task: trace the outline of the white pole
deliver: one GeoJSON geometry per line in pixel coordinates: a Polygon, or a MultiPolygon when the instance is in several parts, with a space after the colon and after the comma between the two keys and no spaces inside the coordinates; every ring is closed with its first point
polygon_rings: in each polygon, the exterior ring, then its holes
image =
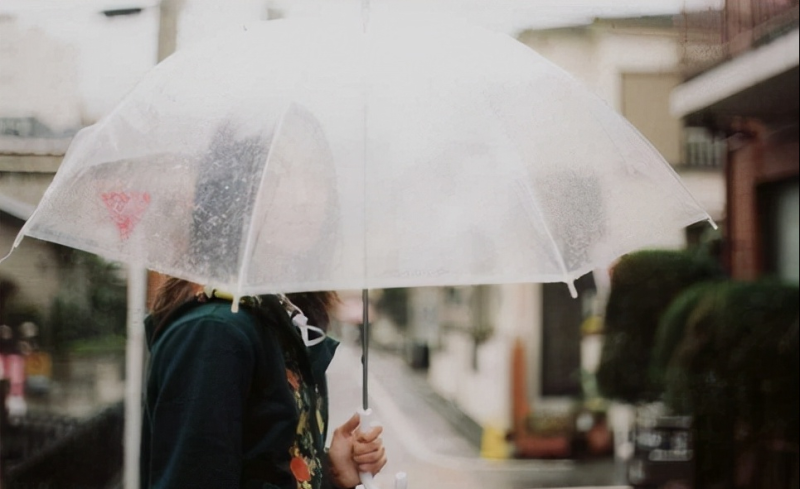
{"type": "MultiPolygon", "coordinates": [[[[141,438],[142,394],[144,357],[144,321],[146,305],[147,283],[147,270],[139,266],[129,266],[128,303],[126,358],[127,370],[125,405],[124,456],[123,489],[139,489],[139,458],[141,438]]],[[[161,61],[173,53],[177,43],[177,28],[180,15],[185,0],[162,0],[159,5],[159,25],[157,61],[161,61]]]]}
{"type": "Polygon", "coordinates": [[[128,303],[127,326],[126,359],[125,423],[124,436],[124,471],[123,475],[124,489],[139,489],[139,453],[141,437],[142,391],[144,352],[144,320],[146,304],[147,280],[147,272],[144,268],[137,266],[130,266],[128,272],[128,303]]]}
{"type": "MultiPolygon", "coordinates": [[[[0,358],[0,381],[5,377],[5,372],[4,370],[2,358],[0,358]]],[[[4,402],[5,404],[5,399],[2,397],[0,397],[0,409],[5,409],[4,402]]],[[[3,484],[2,481],[3,476],[0,470],[0,489],[2,489],[3,484]]],[[[0,432],[0,448],[2,445],[2,437],[4,433],[0,432]]],[[[2,465],[0,462],[0,466],[2,465]]]]}

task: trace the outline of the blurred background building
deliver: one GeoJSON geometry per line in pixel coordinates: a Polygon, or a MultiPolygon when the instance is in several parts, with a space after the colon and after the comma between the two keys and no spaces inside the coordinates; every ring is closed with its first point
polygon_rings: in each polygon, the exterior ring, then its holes
{"type": "MultiPolygon", "coordinates": [[[[429,290],[419,289],[410,292],[412,352],[413,363],[427,355],[418,351],[429,346],[429,379],[436,390],[475,421],[471,428],[473,438],[478,438],[488,427],[514,433],[514,448],[519,456],[571,456],[574,414],[585,407],[584,383],[596,367],[602,345],[593,327],[603,310],[608,281],[606,270],[600,270],[579,280],[580,297],[574,301],[563,284],[530,284],[429,290]],[[562,425],[561,443],[538,444],[535,426],[562,425]],[[439,330],[430,328],[429,324],[439,324],[439,330]],[[515,376],[525,380],[511,382],[515,376]]],[[[653,143],[717,222],[725,222],[725,191],[723,168],[726,144],[719,134],[702,127],[684,127],[681,119],[670,112],[670,94],[684,79],[687,69],[687,32],[681,16],[668,15],[630,18],[599,18],[588,23],[520,32],[518,39],[577,78],[629,120],[653,143]]],[[[668,250],[697,246],[703,239],[712,239],[713,230],[704,222],[660,245],[668,250]]],[[[554,437],[543,428],[539,434],[541,438],[554,437]]],[[[711,13],[692,14],[706,18],[711,13]]]]}
{"type": "MultiPolygon", "coordinates": [[[[675,250],[705,247],[719,256],[731,278],[753,280],[772,274],[796,285],[798,278],[798,0],[727,0],[720,10],[696,10],[648,15],[625,13],[621,7],[581,12],[542,4],[513,12],[514,22],[499,22],[494,16],[501,7],[482,7],[475,16],[502,26],[524,43],[573,75],[628,119],[654,144],[720,226],[718,234],[702,223],[663,243],[662,248],[675,250]]],[[[398,355],[428,383],[454,425],[489,457],[552,458],[611,455],[609,434],[616,429],[618,456],[628,456],[633,409],[601,398],[594,379],[602,349],[603,316],[610,283],[609,270],[599,270],[576,283],[580,296],[573,300],[563,283],[408,289],[375,291],[375,347],[398,355]]],[[[151,2],[96,1],[30,4],[13,0],[0,5],[0,253],[5,254],[52,179],[75,131],[100,120],[148,69],[174,49],[237,21],[330,13],[335,6],[315,2],[245,1],[225,4],[203,0],[151,2]]],[[[121,401],[124,387],[125,270],[51,244],[29,239],[0,267],[0,322],[19,332],[26,321],[38,324],[38,347],[53,355],[51,367],[32,373],[50,379],[50,396],[28,395],[28,411],[94,420],[100,427],[121,414],[104,410],[121,401]],[[69,381],[70,391],[57,391],[69,381]]],[[[357,318],[344,319],[344,337],[353,332],[357,318]]],[[[10,446],[5,433],[0,433],[0,445],[10,446]]]]}
{"type": "Polygon", "coordinates": [[[725,138],[727,142],[725,176],[727,225],[725,229],[724,253],[726,265],[734,278],[754,279],[764,275],[775,275],[797,283],[798,272],[798,2],[794,0],[728,0],[717,23],[693,26],[687,32],[706,40],[708,56],[703,59],[687,59],[687,79],[672,93],[671,106],[674,115],[682,118],[688,130],[702,129],[725,138]]]}

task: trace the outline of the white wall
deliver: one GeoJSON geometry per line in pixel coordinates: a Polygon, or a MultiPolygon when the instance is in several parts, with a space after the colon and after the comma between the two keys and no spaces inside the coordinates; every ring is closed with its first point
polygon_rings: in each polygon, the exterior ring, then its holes
{"type": "Polygon", "coordinates": [[[721,172],[707,171],[688,171],[686,172],[680,172],[680,176],[687,188],[697,199],[700,205],[716,220],[722,219],[725,214],[725,184],[723,176],[721,172]]]}
{"type": "Polygon", "coordinates": [[[30,1],[26,2],[9,0],[0,5],[0,47],[3,51],[0,68],[0,116],[37,116],[47,124],[72,127],[91,124],[107,113],[155,63],[158,20],[158,10],[151,1],[127,3],[87,0],[82,2],[66,0],[62,2],[30,1]],[[102,14],[103,9],[123,7],[140,6],[144,9],[139,14],[109,18],[102,14]]]}
{"type": "Polygon", "coordinates": [[[580,28],[539,31],[528,31],[520,35],[519,40],[578,79],[588,88],[617,110],[621,111],[622,79],[621,74],[627,72],[674,73],[678,71],[680,60],[680,40],[677,34],[664,36],[618,32],[608,28],[597,26],[590,26],[580,28]]]}
{"type": "Polygon", "coordinates": [[[441,347],[432,355],[428,376],[429,382],[440,395],[457,404],[462,411],[482,426],[490,426],[500,429],[509,429],[511,425],[511,353],[516,338],[521,338],[528,347],[529,367],[529,392],[535,392],[536,384],[534,379],[538,377],[538,364],[529,361],[540,339],[541,297],[541,286],[537,284],[491,286],[489,320],[494,327],[494,332],[490,339],[478,347],[477,371],[473,369],[473,339],[464,332],[448,332],[442,336],[441,347]]]}
{"type": "Polygon", "coordinates": [[[0,103],[0,117],[35,117],[44,122],[55,130],[68,130],[81,126],[81,110],[78,89],[77,62],[78,54],[76,48],[54,38],[38,26],[26,27],[15,21],[7,19],[0,21],[0,103]]]}

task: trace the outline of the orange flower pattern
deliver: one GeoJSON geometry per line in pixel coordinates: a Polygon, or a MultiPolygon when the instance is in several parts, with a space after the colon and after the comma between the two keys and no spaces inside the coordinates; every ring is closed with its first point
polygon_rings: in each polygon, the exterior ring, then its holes
{"type": "Polygon", "coordinates": [[[298,409],[299,417],[294,445],[290,449],[289,454],[291,458],[290,469],[297,483],[297,489],[317,489],[321,487],[322,477],[321,453],[318,447],[322,447],[321,435],[323,428],[318,421],[322,418],[321,413],[321,396],[314,384],[306,381],[295,362],[287,358],[287,365],[286,374],[288,383],[291,388],[298,409]]]}

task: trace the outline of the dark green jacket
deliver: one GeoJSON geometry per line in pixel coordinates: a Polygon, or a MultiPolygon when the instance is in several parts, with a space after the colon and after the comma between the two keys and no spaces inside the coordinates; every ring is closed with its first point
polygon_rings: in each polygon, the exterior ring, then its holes
{"type": "Polygon", "coordinates": [[[260,307],[242,307],[238,313],[232,313],[230,302],[215,300],[206,303],[190,302],[156,325],[151,317],[146,324],[148,343],[151,353],[144,403],[141,454],[141,488],[146,489],[256,489],[320,489],[323,485],[324,442],[327,429],[327,388],[324,375],[338,344],[330,338],[308,350],[275,296],[265,296],[260,307]]]}

